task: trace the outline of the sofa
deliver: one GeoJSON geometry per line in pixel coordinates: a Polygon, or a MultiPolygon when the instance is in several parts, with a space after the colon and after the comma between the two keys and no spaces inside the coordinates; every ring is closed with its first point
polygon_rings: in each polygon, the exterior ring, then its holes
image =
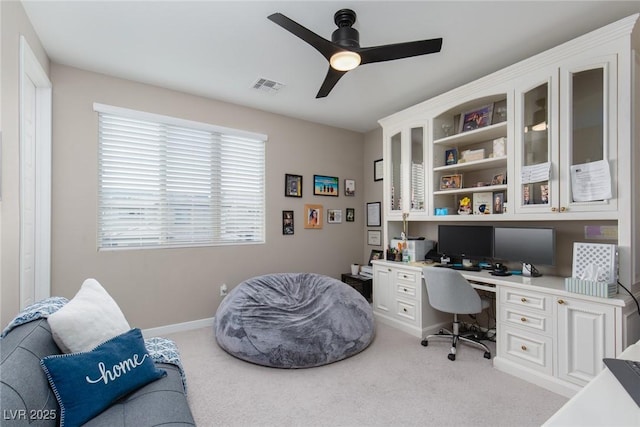
{"type": "MultiPolygon", "coordinates": [[[[59,426],[60,410],[57,400],[41,365],[41,360],[46,356],[63,354],[52,337],[51,329],[46,318],[40,318],[14,327],[0,341],[0,401],[2,409],[2,426],[59,426]]],[[[156,366],[166,372],[165,376],[149,383],[118,400],[105,410],[87,422],[85,426],[127,426],[136,427],[166,425],[177,426],[194,426],[195,422],[189,407],[180,367],[174,364],[154,362],[156,366]]]]}

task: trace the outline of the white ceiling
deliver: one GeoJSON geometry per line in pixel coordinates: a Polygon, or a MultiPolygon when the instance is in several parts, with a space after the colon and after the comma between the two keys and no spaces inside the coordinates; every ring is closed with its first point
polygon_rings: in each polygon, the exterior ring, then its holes
{"type": "Polygon", "coordinates": [[[92,71],[160,86],[307,120],[362,132],[375,129],[378,119],[629,15],[640,12],[640,1],[350,1],[54,1],[22,0],[26,12],[52,61],[92,71]],[[313,48],[267,19],[268,15],[278,11],[329,40],[335,27],[332,15],[341,8],[352,8],[357,14],[356,28],[359,32],[362,47],[439,37],[444,39],[441,53],[388,62],[364,65],[344,75],[326,99],[314,98],[329,68],[326,60],[313,48]],[[286,84],[277,94],[270,94],[252,89],[253,82],[262,77],[286,84]]]}

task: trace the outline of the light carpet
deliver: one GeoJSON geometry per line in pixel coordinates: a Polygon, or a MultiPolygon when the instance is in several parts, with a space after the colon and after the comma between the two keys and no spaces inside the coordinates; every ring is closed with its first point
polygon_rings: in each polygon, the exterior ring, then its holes
{"type": "Polygon", "coordinates": [[[168,335],[179,347],[187,377],[189,391],[188,398],[197,426],[386,426],[539,426],[566,402],[568,399],[493,368],[491,361],[483,358],[483,351],[467,346],[460,347],[455,363],[447,359],[449,344],[444,341],[432,341],[427,348],[420,345],[420,340],[396,329],[377,322],[375,339],[367,349],[352,357],[332,364],[314,368],[288,370],[254,365],[231,356],[216,345],[213,327],[168,335]]]}

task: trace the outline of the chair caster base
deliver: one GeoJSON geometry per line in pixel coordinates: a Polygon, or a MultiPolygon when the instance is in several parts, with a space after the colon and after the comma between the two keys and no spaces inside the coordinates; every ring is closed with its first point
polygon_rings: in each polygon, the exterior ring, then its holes
{"type": "Polygon", "coordinates": [[[425,339],[421,341],[421,345],[426,347],[427,345],[428,347],[428,340],[425,339]]]}
{"type": "Polygon", "coordinates": [[[450,361],[455,361],[456,357],[456,355],[454,354],[448,354],[448,356],[447,356],[450,361]]]}

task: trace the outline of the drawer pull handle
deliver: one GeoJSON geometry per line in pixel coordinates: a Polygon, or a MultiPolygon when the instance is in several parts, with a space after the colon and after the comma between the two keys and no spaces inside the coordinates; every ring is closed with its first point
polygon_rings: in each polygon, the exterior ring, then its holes
{"type": "Polygon", "coordinates": [[[563,299],[559,299],[557,302],[562,305],[563,304],[565,304],[565,301],[563,299]]]}
{"type": "Polygon", "coordinates": [[[523,297],[521,298],[521,302],[526,303],[527,301],[527,299],[523,297]]]}
{"type": "Polygon", "coordinates": [[[526,322],[527,320],[527,318],[523,317],[521,319],[522,322],[526,322]]]}
{"type": "Polygon", "coordinates": [[[402,311],[407,312],[407,309],[405,308],[402,309],[404,310],[402,311]]]}
{"type": "Polygon", "coordinates": [[[522,345],[521,348],[522,351],[527,351],[527,347],[524,345],[522,345]]]}
{"type": "Polygon", "coordinates": [[[403,288],[404,292],[408,292],[407,288],[403,288]]]}

